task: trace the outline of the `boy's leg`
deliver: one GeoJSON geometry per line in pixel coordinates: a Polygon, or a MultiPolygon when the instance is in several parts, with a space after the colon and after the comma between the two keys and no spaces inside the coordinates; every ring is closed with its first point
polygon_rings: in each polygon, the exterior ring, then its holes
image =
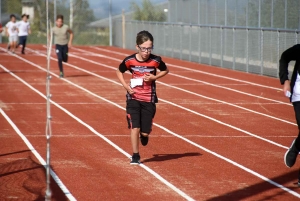
{"type": "Polygon", "coordinates": [[[149,102],[142,102],[141,105],[142,105],[141,110],[141,130],[140,137],[141,143],[144,147],[145,146],[148,144],[149,136],[152,130],[153,119],[155,115],[156,111],[156,107],[155,103],[149,102]]]}
{"type": "Polygon", "coordinates": [[[284,159],[284,161],[287,167],[292,167],[295,163],[300,150],[300,102],[295,102],[293,103],[296,119],[299,131],[298,135],[293,141],[291,146],[285,154],[284,159]]]}
{"type": "Polygon", "coordinates": [[[63,55],[62,53],[63,58],[63,62],[67,62],[68,60],[68,45],[64,45],[63,48],[63,55]]]}
{"type": "Polygon", "coordinates": [[[56,45],[56,51],[58,62],[60,73],[60,77],[63,77],[63,67],[62,63],[63,59],[63,49],[61,45],[56,45]]]}
{"type": "Polygon", "coordinates": [[[25,54],[25,49],[27,38],[27,36],[22,36],[22,43],[20,40],[20,44],[22,44],[22,52],[21,50],[22,54],[25,54]]]}
{"type": "Polygon", "coordinates": [[[128,127],[131,128],[131,141],[133,150],[133,154],[131,164],[139,164],[140,157],[139,152],[139,143],[140,123],[140,102],[135,100],[127,100],[126,110],[127,114],[128,127]]]}

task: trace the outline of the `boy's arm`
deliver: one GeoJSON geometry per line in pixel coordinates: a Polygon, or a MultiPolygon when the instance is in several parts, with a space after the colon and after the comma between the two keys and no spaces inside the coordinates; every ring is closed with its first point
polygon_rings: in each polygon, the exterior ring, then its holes
{"type": "Polygon", "coordinates": [[[125,82],[124,77],[122,72],[120,72],[119,67],[116,71],[117,76],[123,86],[128,92],[129,94],[133,94],[135,92],[130,88],[132,87],[128,86],[129,85],[125,82]]]}
{"type": "Polygon", "coordinates": [[[300,45],[296,45],[288,49],[283,52],[279,61],[279,75],[280,81],[282,85],[284,84],[287,79],[288,81],[288,65],[290,61],[295,60],[300,53],[300,45]]]}
{"type": "Polygon", "coordinates": [[[70,34],[69,43],[68,41],[68,46],[69,48],[72,47],[73,35],[74,37],[73,31],[70,29],[68,29],[68,33],[70,34]]]}

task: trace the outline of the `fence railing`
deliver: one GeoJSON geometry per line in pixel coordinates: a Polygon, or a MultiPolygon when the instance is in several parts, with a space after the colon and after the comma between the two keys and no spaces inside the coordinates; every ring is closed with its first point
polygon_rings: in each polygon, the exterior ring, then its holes
{"type": "MultiPolygon", "coordinates": [[[[124,30],[122,30],[122,21],[115,21],[113,33],[114,32],[113,45],[130,49],[135,49],[135,37],[138,32],[142,30],[147,30],[154,35],[154,54],[162,55],[189,61],[217,66],[225,68],[274,77],[278,77],[279,67],[279,60],[282,52],[286,49],[298,43],[300,30],[264,28],[229,26],[207,25],[180,24],[172,23],[147,22],[133,21],[126,21],[124,30]],[[122,41],[122,33],[125,33],[125,41],[122,41]]],[[[290,68],[295,64],[291,61],[290,68]]]]}

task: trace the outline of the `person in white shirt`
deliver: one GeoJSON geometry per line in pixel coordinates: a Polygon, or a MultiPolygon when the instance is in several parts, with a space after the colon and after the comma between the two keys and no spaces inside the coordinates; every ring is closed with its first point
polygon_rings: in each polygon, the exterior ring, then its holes
{"type": "Polygon", "coordinates": [[[26,43],[28,34],[31,34],[31,31],[29,22],[27,21],[29,16],[30,15],[23,14],[22,16],[22,20],[18,22],[17,21],[17,25],[19,32],[18,34],[19,38],[19,42],[17,46],[22,45],[22,48],[21,53],[24,54],[25,54],[24,50],[25,50],[26,43]]]}
{"type": "Polygon", "coordinates": [[[13,15],[10,15],[10,20],[6,25],[6,34],[9,39],[9,45],[13,53],[15,52],[17,42],[18,38],[18,30],[17,26],[16,19],[15,15],[11,14],[13,15]]]}

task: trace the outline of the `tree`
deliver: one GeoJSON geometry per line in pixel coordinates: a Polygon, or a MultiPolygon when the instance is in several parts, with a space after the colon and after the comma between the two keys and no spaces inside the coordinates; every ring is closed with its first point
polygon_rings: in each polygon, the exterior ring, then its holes
{"type": "Polygon", "coordinates": [[[145,21],[158,21],[163,22],[161,21],[166,21],[166,17],[167,18],[163,10],[156,7],[149,1],[151,0],[143,0],[141,8],[137,3],[133,2],[131,4],[131,8],[133,11],[133,18],[134,20],[145,21]]]}

